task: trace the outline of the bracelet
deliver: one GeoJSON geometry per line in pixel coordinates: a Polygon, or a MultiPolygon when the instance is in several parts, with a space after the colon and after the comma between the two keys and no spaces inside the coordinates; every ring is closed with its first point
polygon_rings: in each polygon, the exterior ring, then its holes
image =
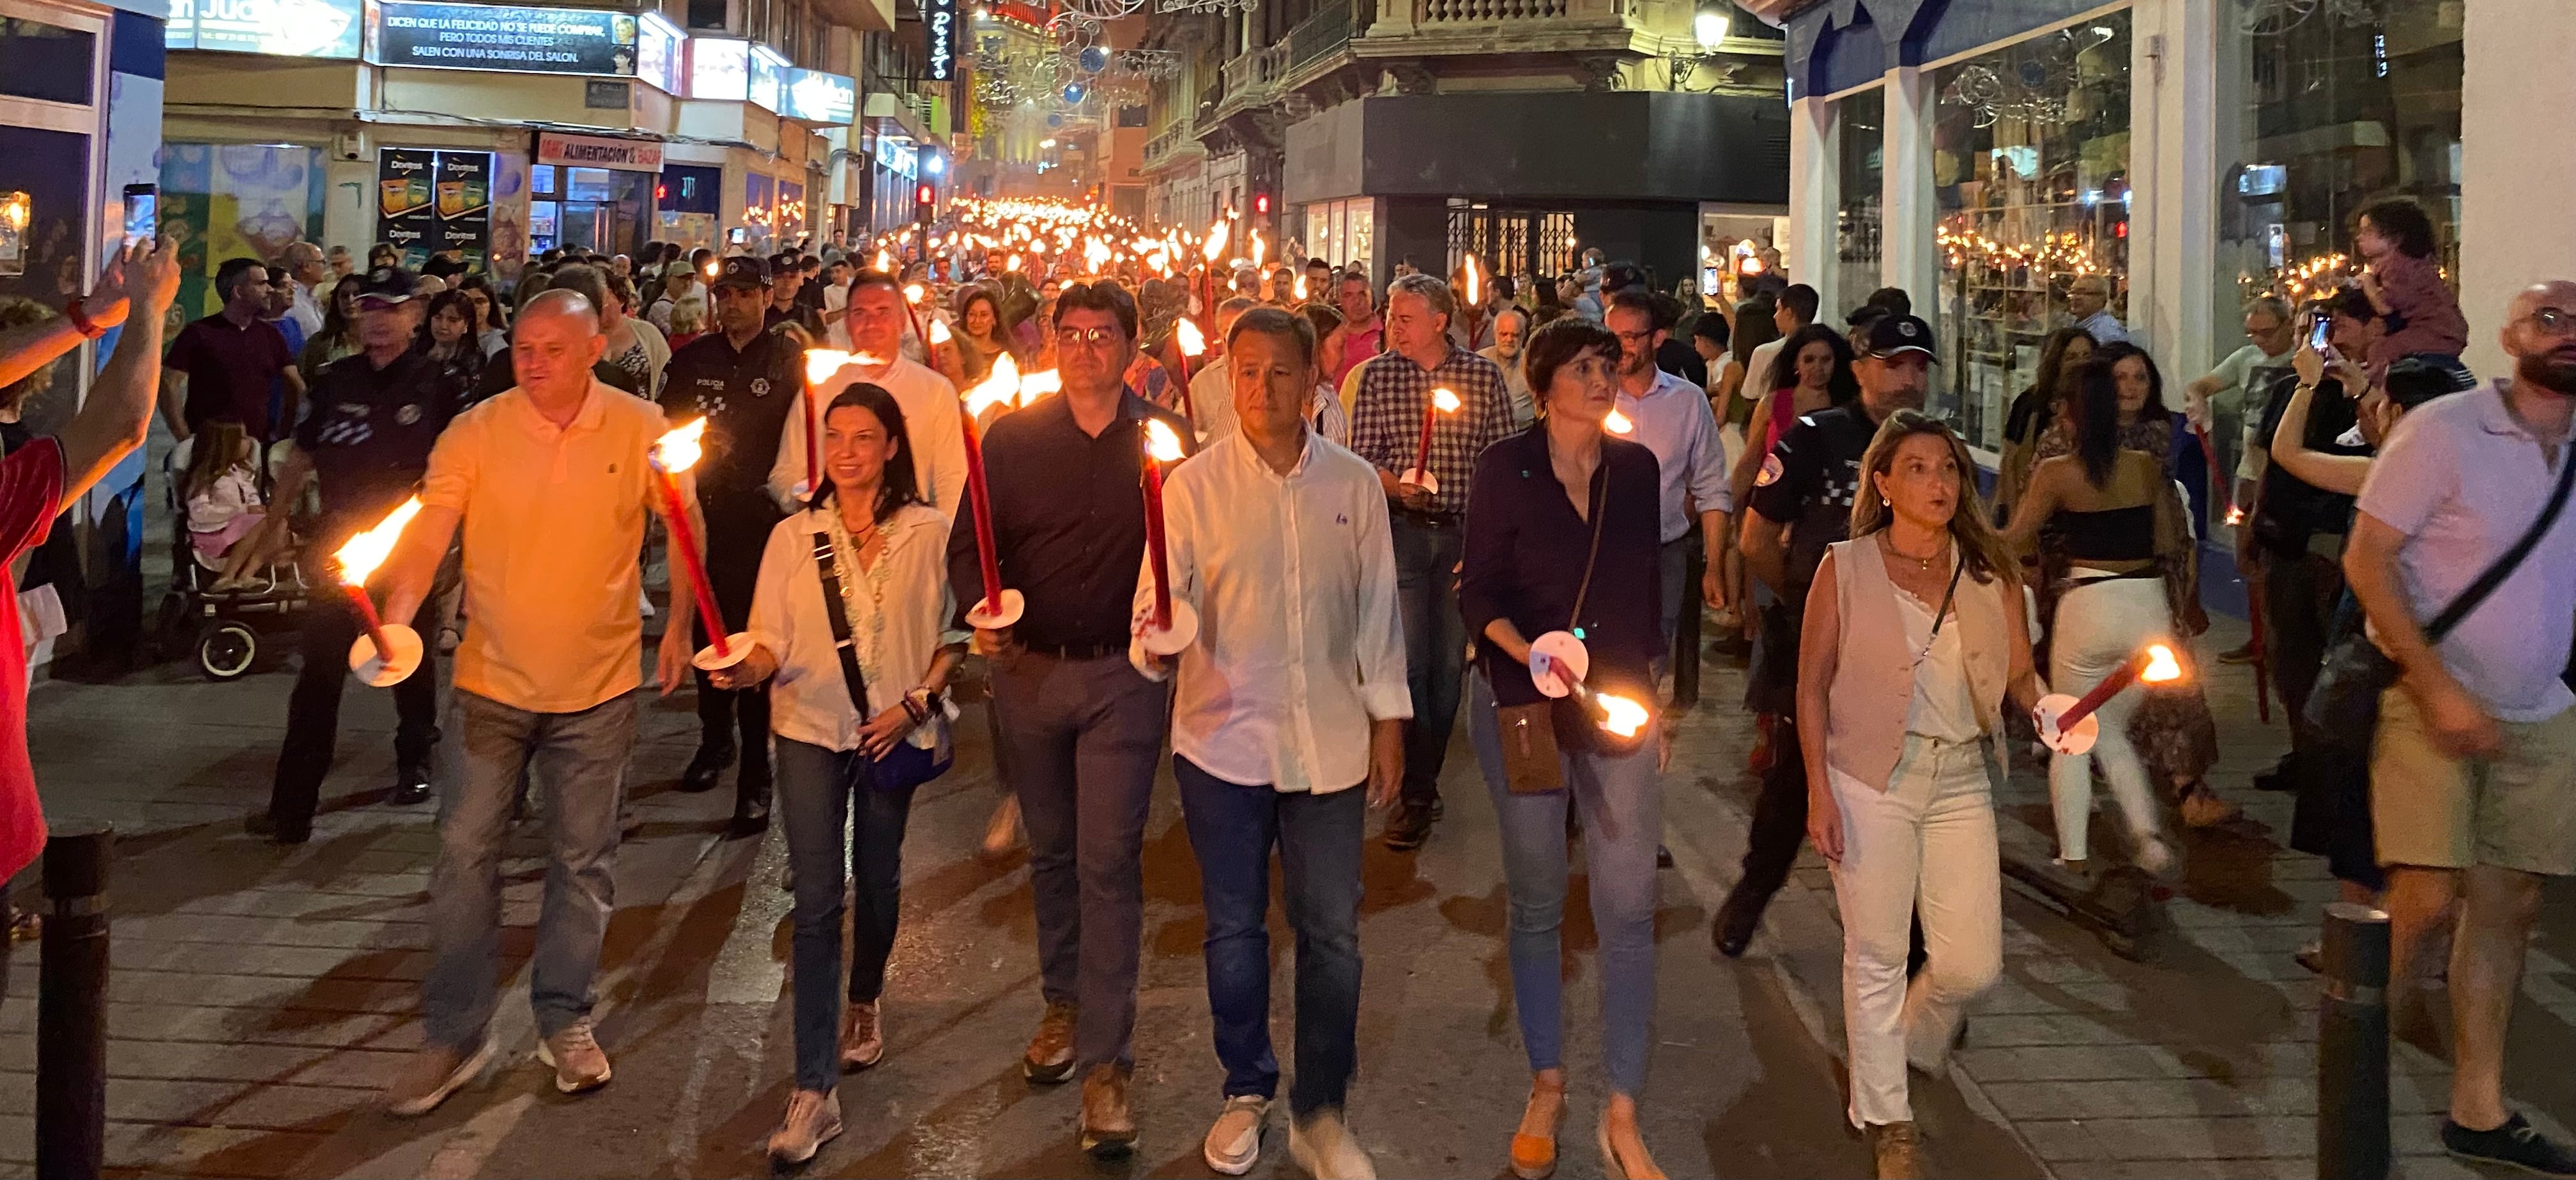
{"type": "Polygon", "coordinates": [[[78,332],[87,339],[96,340],[104,335],[105,329],[95,324],[85,312],[83,299],[76,297],[67,303],[63,309],[66,317],[78,332]]]}

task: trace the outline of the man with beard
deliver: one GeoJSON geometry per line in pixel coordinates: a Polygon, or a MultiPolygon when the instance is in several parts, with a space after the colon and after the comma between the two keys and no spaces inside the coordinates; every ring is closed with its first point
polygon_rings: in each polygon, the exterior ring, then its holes
{"type": "Polygon", "coordinates": [[[1510,398],[1513,430],[1525,428],[1535,420],[1535,402],[1527,379],[1521,346],[1528,333],[1528,314],[1514,306],[1496,312],[1492,318],[1489,334],[1493,339],[1492,345],[1478,351],[1478,355],[1494,363],[1504,373],[1506,394],[1510,398]]]}
{"type": "Polygon", "coordinates": [[[2552,281],[2527,288],[2513,300],[2500,338],[2516,372],[2408,412],[2370,469],[2344,558],[2345,575],[2381,649],[2404,670],[2397,689],[2383,694],[2370,773],[2378,858],[2389,874],[2391,1012],[2406,1015],[2429,935],[2458,921],[2449,983],[2454,1075],[2442,1142],[2452,1154],[2556,1176],[2576,1175],[2576,1152],[2543,1136],[2505,1102],[2502,1090],[2506,1036],[2545,879],[2576,874],[2576,699],[2562,678],[2576,629],[2576,514],[2559,510],[2517,566],[2437,644],[2428,641],[2421,623],[2457,600],[2565,498],[2571,426],[2576,426],[2576,282],[2552,281]]]}

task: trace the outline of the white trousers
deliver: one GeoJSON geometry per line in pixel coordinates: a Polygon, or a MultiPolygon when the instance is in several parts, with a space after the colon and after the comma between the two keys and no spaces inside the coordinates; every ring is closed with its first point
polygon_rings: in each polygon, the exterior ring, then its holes
{"type": "MultiPolygon", "coordinates": [[[[2051,653],[2050,690],[2079,698],[2134,656],[2149,641],[2170,636],[2171,628],[2163,581],[2151,577],[2104,581],[2070,590],[2059,599],[2051,653]]],[[[2050,770],[2050,790],[2061,858],[2072,861],[2088,859],[2088,831],[2093,799],[2091,767],[2097,757],[2132,835],[2142,839],[2155,834],[2157,826],[2147,771],[2128,734],[2129,719],[2144,699],[2143,690],[2132,684],[2098,709],[2099,738],[2087,755],[2054,755],[2050,770]]]]}
{"type": "Polygon", "coordinates": [[[1912,734],[1885,790],[1875,789],[1837,770],[1828,773],[1842,816],[1845,854],[1833,874],[1845,935],[1843,986],[1851,1099],[1849,1117],[1855,1126],[1911,1121],[1907,1063],[1938,1077],[1946,1068],[1949,1046],[1966,1004],[1993,982],[2000,970],[2000,874],[1989,765],[1982,743],[1952,744],[1912,734]],[[1910,926],[1919,914],[1925,941],[1927,964],[1910,982],[1907,977],[1910,926]]]}

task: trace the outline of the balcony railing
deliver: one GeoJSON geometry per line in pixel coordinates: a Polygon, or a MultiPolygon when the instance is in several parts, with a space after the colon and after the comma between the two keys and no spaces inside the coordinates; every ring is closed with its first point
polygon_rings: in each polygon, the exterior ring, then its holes
{"type": "Polygon", "coordinates": [[[1321,8],[1292,29],[1286,39],[1288,54],[1287,72],[1293,74],[1338,51],[1349,42],[1353,29],[1352,13],[1347,3],[1328,0],[1321,8]]]}
{"type": "Polygon", "coordinates": [[[1416,24],[1423,26],[1474,24],[1522,23],[1562,19],[1569,14],[1569,0],[1414,0],[1416,24]]]}
{"type": "Polygon", "coordinates": [[[1223,65],[1224,97],[1219,109],[1261,105],[1267,102],[1270,90],[1286,72],[1289,46],[1283,43],[1255,50],[1228,61],[1223,65]]]}
{"type": "Polygon", "coordinates": [[[1160,167],[1186,147],[1196,145],[1194,121],[1186,116],[1174,120],[1166,129],[1148,140],[1143,150],[1143,164],[1148,169],[1160,167]]]}

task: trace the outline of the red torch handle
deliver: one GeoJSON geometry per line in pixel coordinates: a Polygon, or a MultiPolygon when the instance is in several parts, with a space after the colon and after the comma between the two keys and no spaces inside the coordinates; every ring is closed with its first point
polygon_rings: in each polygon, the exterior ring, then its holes
{"type": "Polygon", "coordinates": [[[393,656],[383,631],[380,619],[364,586],[357,583],[343,582],[344,590],[358,612],[364,624],[368,636],[376,651],[376,658],[382,662],[391,662],[393,656]]]}
{"type": "Polygon", "coordinates": [[[2058,729],[2060,733],[2068,732],[2078,723],[2131,684],[2142,672],[2149,657],[2143,654],[2123,664],[2089,691],[2058,719],[2058,729]]]}
{"type": "Polygon", "coordinates": [[[983,456],[974,416],[970,413],[961,415],[973,525],[978,548],[984,596],[980,604],[987,610],[1000,610],[1003,589],[991,520],[991,507],[983,456]]]}
{"type": "Polygon", "coordinates": [[[1178,353],[1179,370],[1180,399],[1184,414],[1195,431],[1196,417],[1193,393],[1191,387],[1191,367],[1189,354],[1183,352],[1178,353]]]}
{"type": "Polygon", "coordinates": [[[1155,590],[1153,624],[1157,630],[1168,630],[1172,616],[1162,491],[1163,485],[1160,464],[1148,456],[1143,463],[1143,492],[1146,510],[1147,540],[1155,590]]]}
{"type": "Polygon", "coordinates": [[[728,630],[709,586],[694,534],[680,497],[675,477],[668,472],[656,470],[662,490],[673,548],[681,558],[681,565],[691,584],[698,610],[714,649],[720,657],[729,657],[728,630]]]}
{"type": "Polygon", "coordinates": [[[819,487],[819,430],[817,410],[818,391],[810,380],[806,383],[803,409],[806,440],[806,488],[809,495],[814,493],[819,487]]]}
{"type": "Polygon", "coordinates": [[[1432,441],[1437,411],[1436,405],[1427,404],[1420,434],[1414,470],[1427,473],[1428,454],[1432,441]]]}

